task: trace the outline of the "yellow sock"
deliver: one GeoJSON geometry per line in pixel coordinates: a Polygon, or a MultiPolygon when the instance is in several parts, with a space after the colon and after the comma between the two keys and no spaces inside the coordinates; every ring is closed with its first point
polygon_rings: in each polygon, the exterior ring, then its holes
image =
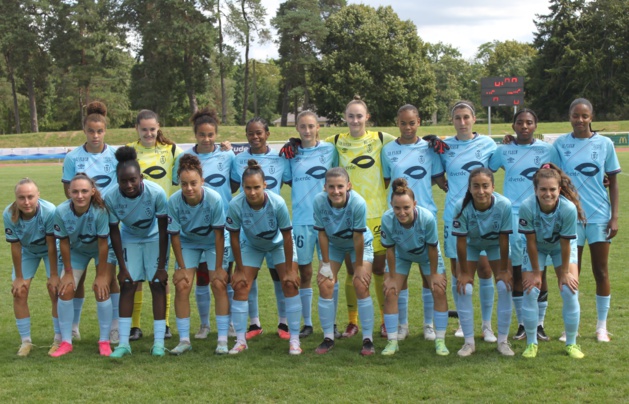
{"type": "Polygon", "coordinates": [[[140,290],[135,292],[134,297],[134,303],[132,315],[132,328],[141,328],[141,314],[143,302],[143,292],[144,291],[140,290]]]}
{"type": "Polygon", "coordinates": [[[165,316],[166,326],[169,327],[170,327],[169,319],[171,304],[171,298],[170,300],[171,295],[170,292],[166,294],[166,309],[165,316]]]}
{"type": "Polygon", "coordinates": [[[385,300],[383,288],[384,280],[384,275],[379,275],[373,274],[374,282],[375,282],[376,294],[377,299],[380,310],[381,318],[381,322],[384,322],[384,306],[385,300]]]}
{"type": "Polygon", "coordinates": [[[353,277],[350,275],[348,273],[344,283],[345,289],[348,312],[349,323],[354,324],[358,324],[357,296],[355,290],[353,283],[353,277]]]}

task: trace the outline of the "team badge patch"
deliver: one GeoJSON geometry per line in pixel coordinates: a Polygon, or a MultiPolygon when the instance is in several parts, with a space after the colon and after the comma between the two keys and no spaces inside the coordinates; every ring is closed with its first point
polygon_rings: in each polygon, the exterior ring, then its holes
{"type": "Polygon", "coordinates": [[[8,235],[13,235],[13,231],[11,229],[7,228],[5,230],[5,234],[8,235]]]}
{"type": "Polygon", "coordinates": [[[522,226],[527,226],[528,224],[528,222],[524,219],[519,219],[519,224],[522,226]]]}
{"type": "Polygon", "coordinates": [[[453,227],[455,228],[459,228],[461,227],[461,223],[460,222],[455,220],[454,222],[453,220],[453,227]]]}

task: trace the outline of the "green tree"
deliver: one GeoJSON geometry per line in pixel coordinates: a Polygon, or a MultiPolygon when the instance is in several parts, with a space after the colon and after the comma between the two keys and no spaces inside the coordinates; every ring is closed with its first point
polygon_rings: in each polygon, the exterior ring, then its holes
{"type": "Polygon", "coordinates": [[[322,59],[314,69],[315,95],[316,105],[320,115],[326,116],[333,122],[340,122],[346,104],[355,94],[359,94],[369,106],[372,122],[379,126],[394,123],[398,107],[409,102],[416,105],[424,116],[429,116],[435,108],[435,76],[427,57],[427,47],[418,36],[416,27],[411,21],[401,21],[391,7],[380,7],[376,9],[363,5],[349,5],[331,16],[326,22],[329,33],[321,49],[322,59]]]}
{"type": "Polygon", "coordinates": [[[498,41],[488,42],[481,45],[480,44],[476,59],[485,66],[487,76],[525,76],[537,51],[529,44],[511,40],[503,41],[498,41]]]}
{"type": "Polygon", "coordinates": [[[266,11],[260,0],[228,0],[227,5],[229,12],[227,18],[228,24],[226,27],[226,31],[231,38],[240,46],[244,47],[244,68],[242,109],[240,122],[244,124],[247,118],[247,113],[249,102],[249,54],[251,42],[255,42],[256,35],[259,43],[264,43],[270,39],[270,33],[264,23],[266,11]]]}
{"type": "Polygon", "coordinates": [[[126,0],[121,7],[125,22],[136,31],[142,40],[137,51],[138,63],[132,71],[132,103],[135,108],[151,108],[160,114],[164,120],[179,122],[182,115],[189,115],[198,109],[198,96],[208,91],[210,78],[212,71],[211,59],[216,37],[213,18],[200,11],[214,5],[209,2],[166,0],[126,0]],[[186,110],[179,109],[183,106],[180,96],[183,91],[188,104],[186,110]]]}
{"type": "Polygon", "coordinates": [[[110,121],[117,122],[126,120],[128,113],[128,103],[116,104],[120,99],[114,95],[110,101],[105,96],[110,96],[121,90],[126,93],[126,85],[120,86],[120,82],[128,83],[129,65],[120,62],[130,57],[126,51],[125,33],[121,28],[116,17],[117,2],[110,0],[87,0],[78,2],[51,0],[50,15],[46,22],[46,30],[49,41],[49,49],[54,62],[53,72],[54,106],[52,127],[56,130],[81,127],[84,116],[84,108],[91,101],[97,98],[107,103],[110,121]],[[97,93],[93,92],[98,87],[97,93]]]}
{"type": "Polygon", "coordinates": [[[546,15],[538,15],[535,23],[537,30],[534,37],[533,46],[537,51],[529,70],[526,95],[530,105],[534,108],[540,119],[555,121],[565,119],[570,102],[576,97],[580,90],[582,77],[576,77],[572,74],[574,66],[578,64],[582,55],[575,47],[575,40],[580,36],[582,24],[581,17],[584,11],[585,0],[550,0],[550,13],[546,15]]]}
{"type": "MultiPolygon", "coordinates": [[[[277,29],[278,35],[277,43],[279,47],[280,65],[282,74],[281,107],[281,126],[286,126],[290,100],[298,98],[302,103],[303,109],[311,108],[310,101],[310,85],[308,81],[308,72],[313,64],[317,62],[317,52],[327,34],[325,19],[345,5],[345,0],[332,0],[316,2],[305,0],[288,0],[281,4],[275,17],[271,20],[271,24],[277,29]]],[[[294,101],[292,111],[296,114],[299,105],[294,101]]]]}
{"type": "MultiPolygon", "coordinates": [[[[249,64],[251,71],[251,84],[247,96],[247,114],[245,118],[245,122],[249,119],[255,116],[260,116],[270,123],[277,117],[276,102],[279,96],[280,88],[281,72],[277,63],[272,60],[262,62],[252,59],[249,64]]],[[[242,105],[244,96],[244,73],[245,66],[243,62],[235,71],[234,77],[236,85],[235,90],[234,106],[239,110],[238,106],[242,105]]]]}

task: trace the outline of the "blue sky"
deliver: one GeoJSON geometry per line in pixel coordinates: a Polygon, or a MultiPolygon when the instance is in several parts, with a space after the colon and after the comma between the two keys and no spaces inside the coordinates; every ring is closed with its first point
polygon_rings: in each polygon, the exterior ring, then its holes
{"type": "MultiPolygon", "coordinates": [[[[348,0],[349,4],[360,3],[375,7],[382,6],[391,6],[401,19],[411,19],[418,28],[418,33],[422,40],[432,43],[441,41],[452,45],[459,50],[466,59],[473,58],[479,45],[486,42],[512,40],[531,43],[535,29],[533,21],[536,14],[549,14],[549,0],[512,1],[508,0],[443,0],[439,1],[429,0],[366,0],[360,1],[348,0]]],[[[252,48],[251,57],[261,60],[277,57],[277,51],[274,42],[263,45],[256,44],[252,48]]],[[[268,19],[274,16],[280,4],[280,0],[261,0],[266,9],[268,19]]]]}

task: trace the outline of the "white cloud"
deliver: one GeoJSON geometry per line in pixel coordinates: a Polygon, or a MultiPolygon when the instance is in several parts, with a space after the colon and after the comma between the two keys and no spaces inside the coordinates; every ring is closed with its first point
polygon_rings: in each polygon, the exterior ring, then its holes
{"type": "MultiPolygon", "coordinates": [[[[433,43],[441,42],[452,45],[459,50],[466,59],[473,58],[479,46],[486,42],[512,40],[523,42],[532,42],[535,29],[534,20],[536,14],[544,15],[549,13],[549,0],[532,0],[519,2],[499,0],[444,0],[440,1],[418,0],[365,0],[359,1],[349,0],[350,4],[361,3],[375,7],[384,6],[391,6],[401,19],[411,19],[418,28],[418,33],[423,41],[433,43]]],[[[277,47],[273,41],[263,45],[253,44],[250,54],[253,59],[277,58],[277,47]]],[[[280,3],[278,0],[261,0],[267,11],[267,23],[276,13],[280,3]]]]}

